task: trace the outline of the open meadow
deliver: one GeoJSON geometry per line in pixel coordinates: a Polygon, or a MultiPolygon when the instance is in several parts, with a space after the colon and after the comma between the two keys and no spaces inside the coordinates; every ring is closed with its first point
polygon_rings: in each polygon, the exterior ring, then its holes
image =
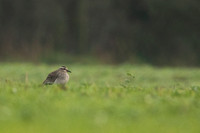
{"type": "Polygon", "coordinates": [[[196,68],[177,68],[161,67],[163,68],[142,65],[142,66],[124,64],[115,66],[109,65],[91,65],[75,64],[69,65],[65,64],[72,72],[70,75],[70,80],[67,85],[68,89],[67,91],[60,90],[59,86],[55,85],[49,86],[43,86],[42,83],[45,79],[48,73],[60,67],[60,64],[56,65],[35,64],[23,63],[0,63],[0,133],[77,133],[136,133],[140,132],[145,133],[200,133],[200,69],[196,68]]]}

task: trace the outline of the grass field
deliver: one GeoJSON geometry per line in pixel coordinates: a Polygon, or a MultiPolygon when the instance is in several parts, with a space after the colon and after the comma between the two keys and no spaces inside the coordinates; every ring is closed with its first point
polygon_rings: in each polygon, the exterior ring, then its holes
{"type": "Polygon", "coordinates": [[[200,133],[200,69],[190,68],[159,68],[148,66],[120,65],[119,66],[99,65],[79,65],[81,64],[68,65],[68,68],[72,71],[67,91],[60,90],[58,86],[54,85],[50,86],[42,86],[41,84],[49,72],[56,69],[61,65],[36,65],[24,63],[0,63],[0,133],[55,133],[59,132],[68,133],[130,133],[137,132],[148,133],[200,133]]]}

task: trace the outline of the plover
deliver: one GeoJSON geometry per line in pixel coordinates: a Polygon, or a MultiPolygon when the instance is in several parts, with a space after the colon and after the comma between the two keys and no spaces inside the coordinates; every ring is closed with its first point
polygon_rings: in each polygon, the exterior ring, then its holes
{"type": "Polygon", "coordinates": [[[43,83],[43,84],[48,85],[57,84],[64,85],[68,82],[69,78],[69,76],[67,72],[71,72],[70,73],[72,72],[65,67],[66,66],[61,66],[60,68],[54,71],[49,74],[48,75],[46,79],[43,83]]]}

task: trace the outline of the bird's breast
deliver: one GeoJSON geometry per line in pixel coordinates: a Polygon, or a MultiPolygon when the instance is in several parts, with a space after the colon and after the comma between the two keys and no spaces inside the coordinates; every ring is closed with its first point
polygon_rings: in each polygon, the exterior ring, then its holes
{"type": "Polygon", "coordinates": [[[67,83],[69,79],[69,75],[66,73],[62,73],[61,75],[60,73],[54,83],[59,84],[63,84],[67,83]]]}

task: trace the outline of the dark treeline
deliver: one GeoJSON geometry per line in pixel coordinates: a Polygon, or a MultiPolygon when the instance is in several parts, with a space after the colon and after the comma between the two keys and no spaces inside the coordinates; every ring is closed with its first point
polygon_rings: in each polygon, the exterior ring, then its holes
{"type": "Polygon", "coordinates": [[[40,57],[44,54],[55,52],[62,52],[74,55],[90,55],[110,61],[119,62],[141,60],[148,63],[157,64],[188,65],[200,65],[200,7],[199,9],[200,1],[198,0],[0,0],[0,55],[1,59],[8,57],[25,57],[31,59],[36,59],[40,57]]]}

